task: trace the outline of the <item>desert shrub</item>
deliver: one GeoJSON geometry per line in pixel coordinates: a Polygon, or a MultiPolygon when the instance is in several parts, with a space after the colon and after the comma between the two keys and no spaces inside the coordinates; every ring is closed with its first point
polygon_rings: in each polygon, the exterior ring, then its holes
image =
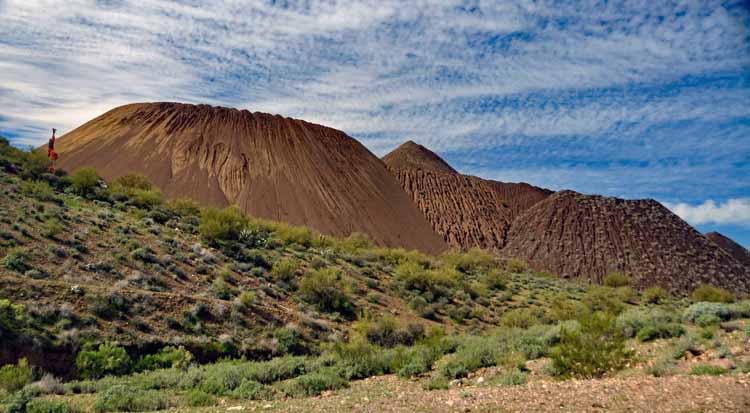
{"type": "Polygon", "coordinates": [[[228,283],[224,279],[220,277],[216,277],[213,281],[211,285],[211,290],[215,297],[224,300],[230,299],[233,295],[234,291],[228,283]]]}
{"type": "Polygon", "coordinates": [[[449,356],[439,367],[439,372],[445,377],[451,379],[461,378],[478,369],[495,365],[498,357],[504,349],[500,346],[490,337],[479,337],[469,336],[464,339],[453,354],[449,356]]]}
{"type": "Polygon", "coordinates": [[[132,363],[131,359],[124,348],[115,345],[111,343],[101,343],[97,349],[83,350],[79,352],[76,358],[76,365],[79,375],[84,378],[97,379],[107,375],[122,375],[128,373],[132,363]]]}
{"type": "Polygon", "coordinates": [[[220,245],[221,243],[238,239],[241,231],[247,226],[248,220],[237,206],[231,206],[223,209],[215,208],[207,208],[201,211],[201,222],[199,226],[199,233],[210,245],[220,245]]]}
{"type": "Polygon", "coordinates": [[[307,347],[305,344],[304,338],[298,329],[294,327],[283,327],[278,329],[274,333],[274,337],[277,342],[277,350],[282,354],[292,354],[299,355],[307,353],[307,347]]]}
{"type": "Polygon", "coordinates": [[[738,303],[730,304],[728,307],[730,314],[731,319],[741,318],[750,318],[750,300],[744,300],[738,303]]]}
{"type": "Polygon", "coordinates": [[[166,202],[166,207],[170,210],[179,215],[185,217],[189,216],[194,217],[200,216],[201,211],[200,207],[196,202],[189,198],[183,197],[179,198],[171,199],[166,202]]]}
{"type": "Polygon", "coordinates": [[[606,286],[615,288],[618,287],[623,287],[631,285],[631,278],[628,274],[621,273],[615,272],[617,273],[611,273],[606,275],[603,279],[603,284],[606,286]]]}
{"type": "Polygon", "coordinates": [[[286,395],[293,397],[316,396],[327,390],[335,390],[348,387],[348,381],[340,376],[335,368],[325,368],[312,373],[300,376],[288,382],[284,383],[283,390],[286,395]]]}
{"type": "Polygon", "coordinates": [[[348,343],[337,343],[332,346],[331,352],[339,367],[341,367],[343,377],[350,379],[360,379],[383,374],[389,371],[390,367],[387,361],[383,355],[383,351],[380,347],[371,344],[362,338],[355,337],[348,343]]]}
{"type": "Polygon", "coordinates": [[[526,383],[528,374],[518,369],[510,369],[502,372],[497,376],[492,379],[492,383],[505,386],[509,386],[522,385],[526,383]]]}
{"type": "Polygon", "coordinates": [[[23,194],[34,198],[43,202],[49,202],[58,201],[58,198],[53,189],[46,181],[23,181],[21,184],[20,189],[23,194]]]}
{"type": "Polygon", "coordinates": [[[78,169],[70,175],[71,187],[74,193],[86,197],[94,195],[99,185],[100,178],[94,168],[88,167],[84,167],[78,169]]]}
{"type": "Polygon", "coordinates": [[[420,263],[410,260],[398,265],[395,270],[395,280],[406,290],[410,290],[417,291],[423,294],[428,301],[433,301],[442,296],[450,295],[452,288],[456,285],[460,275],[455,269],[449,268],[427,269],[420,263]]]}
{"type": "Polygon", "coordinates": [[[212,395],[202,391],[198,389],[193,389],[188,392],[186,396],[186,404],[191,407],[204,407],[213,406],[217,404],[216,398],[212,395]]]}
{"type": "Polygon", "coordinates": [[[683,314],[683,319],[689,322],[702,326],[713,324],[729,319],[731,315],[730,309],[727,304],[712,302],[697,302],[686,309],[683,314]]]}
{"type": "Polygon", "coordinates": [[[500,325],[512,328],[527,328],[539,322],[538,318],[530,308],[518,308],[505,312],[500,319],[500,325]]]}
{"type": "Polygon", "coordinates": [[[723,289],[706,284],[701,284],[692,293],[691,297],[694,302],[703,302],[726,303],[730,303],[735,301],[735,296],[733,293],[723,289]]]}
{"type": "Polygon", "coordinates": [[[365,317],[361,319],[355,324],[354,329],[370,343],[389,348],[399,345],[405,345],[409,346],[413,344],[424,337],[424,329],[421,324],[411,324],[405,328],[396,318],[389,316],[383,316],[374,321],[372,317],[365,317]]]}
{"type": "Polygon", "coordinates": [[[45,221],[44,226],[42,230],[42,235],[47,238],[53,239],[62,232],[64,229],[62,225],[58,219],[54,218],[50,218],[45,221]]]}
{"type": "Polygon", "coordinates": [[[168,368],[186,369],[193,363],[193,355],[182,346],[178,347],[166,346],[157,353],[155,354],[142,356],[136,365],[136,370],[140,371],[161,369],[168,368]]]}
{"type": "Polygon", "coordinates": [[[153,189],[153,185],[150,181],[149,178],[142,174],[138,173],[132,173],[120,177],[115,180],[112,184],[113,187],[118,186],[125,189],[133,189],[148,190],[153,189]]]}
{"type": "Polygon", "coordinates": [[[691,374],[696,375],[712,375],[716,376],[725,374],[729,371],[722,367],[713,365],[703,364],[700,364],[693,366],[691,370],[691,374]]]}
{"type": "Polygon", "coordinates": [[[589,307],[590,312],[603,312],[616,315],[623,311],[624,307],[624,302],[627,297],[623,293],[633,292],[627,287],[614,288],[608,287],[592,286],[583,297],[582,301],[589,307]]]}
{"type": "Polygon", "coordinates": [[[244,399],[257,400],[270,400],[273,396],[273,391],[270,387],[253,380],[245,379],[241,383],[232,393],[233,396],[244,399]]]}
{"type": "Polygon", "coordinates": [[[332,268],[327,268],[314,271],[302,278],[299,288],[302,299],[317,306],[319,310],[327,312],[338,312],[342,314],[348,315],[352,314],[354,308],[347,293],[348,287],[342,278],[341,273],[332,268]]]}
{"type": "Polygon", "coordinates": [[[28,363],[27,359],[22,358],[15,364],[4,365],[0,370],[0,389],[2,389],[9,393],[19,390],[32,381],[32,370],[28,363]]]}
{"type": "Polygon", "coordinates": [[[241,307],[245,308],[249,308],[255,303],[256,299],[256,295],[254,292],[250,291],[244,291],[238,296],[237,300],[241,307]]]}
{"type": "Polygon", "coordinates": [[[372,244],[370,239],[368,235],[360,232],[352,232],[349,236],[342,240],[338,241],[336,246],[342,251],[354,254],[359,252],[364,249],[368,249],[372,248],[372,244]]]}
{"type": "Polygon", "coordinates": [[[557,294],[552,299],[549,306],[546,310],[546,316],[549,320],[556,321],[574,320],[579,318],[586,314],[590,311],[585,304],[580,301],[569,299],[566,294],[557,294]]]}
{"type": "Polygon", "coordinates": [[[659,359],[646,369],[647,373],[655,377],[663,377],[670,376],[676,373],[677,369],[675,364],[672,360],[666,359],[659,359]]]}
{"type": "Polygon", "coordinates": [[[443,255],[443,259],[452,265],[457,270],[469,274],[476,274],[480,272],[486,272],[497,265],[496,258],[488,251],[477,248],[473,248],[463,253],[448,253],[443,255]]]}
{"type": "Polygon", "coordinates": [[[625,339],[616,325],[615,319],[604,313],[599,312],[590,316],[579,319],[580,329],[575,331],[562,330],[559,344],[551,351],[552,369],[554,374],[563,377],[597,378],[614,371],[622,369],[626,364],[629,358],[629,353],[625,348],[625,339]]]}
{"type": "Polygon", "coordinates": [[[26,413],[74,413],[76,410],[67,403],[62,401],[58,401],[40,400],[37,399],[29,401],[26,407],[26,413]]]}
{"type": "Polygon", "coordinates": [[[282,258],[274,263],[271,270],[271,274],[273,278],[277,281],[288,283],[294,280],[299,265],[297,261],[291,258],[282,258]]]}
{"type": "Polygon", "coordinates": [[[25,249],[19,248],[12,248],[5,256],[2,261],[3,266],[7,269],[13,271],[21,272],[22,273],[30,269],[29,263],[30,257],[28,253],[25,249]]]}
{"type": "Polygon", "coordinates": [[[167,398],[163,395],[156,391],[145,391],[137,388],[122,384],[116,384],[99,393],[93,406],[95,412],[136,412],[162,410],[168,408],[169,404],[167,398]]]}
{"type": "Polygon", "coordinates": [[[664,288],[656,286],[654,286],[645,289],[642,294],[645,303],[654,304],[659,304],[663,302],[668,296],[668,292],[664,288]]]}
{"type": "Polygon", "coordinates": [[[427,380],[423,385],[423,389],[428,391],[437,390],[443,390],[449,388],[449,380],[441,375],[436,375],[427,380]]]}
{"type": "Polygon", "coordinates": [[[513,258],[506,261],[505,266],[506,270],[511,273],[523,273],[527,271],[529,267],[525,261],[513,258]]]}
{"type": "Polygon", "coordinates": [[[658,309],[633,308],[626,311],[619,315],[616,320],[616,324],[625,337],[629,338],[637,336],[642,341],[646,341],[658,338],[667,338],[682,335],[684,331],[677,317],[662,310],[658,309]]]}
{"type": "Polygon", "coordinates": [[[508,274],[499,269],[492,269],[487,272],[483,278],[484,284],[491,290],[505,290],[508,284],[509,280],[508,274]]]}

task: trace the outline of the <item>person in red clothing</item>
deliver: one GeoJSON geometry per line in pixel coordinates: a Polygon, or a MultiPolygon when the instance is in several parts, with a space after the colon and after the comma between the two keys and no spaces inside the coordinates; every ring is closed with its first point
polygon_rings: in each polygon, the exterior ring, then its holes
{"type": "Polygon", "coordinates": [[[55,136],[56,130],[54,127],[52,130],[52,136],[48,143],[48,157],[52,163],[49,168],[50,172],[54,172],[55,168],[55,163],[59,156],[55,151],[54,148],[56,138],[55,136]]]}

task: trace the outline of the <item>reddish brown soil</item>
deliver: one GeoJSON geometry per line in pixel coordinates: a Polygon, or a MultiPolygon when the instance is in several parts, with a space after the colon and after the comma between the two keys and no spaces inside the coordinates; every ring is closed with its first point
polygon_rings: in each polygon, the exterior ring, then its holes
{"type": "Polygon", "coordinates": [[[710,232],[704,235],[739,261],[745,265],[750,267],[750,251],[749,251],[731,239],[718,232],[710,232]]]}
{"type": "Polygon", "coordinates": [[[550,271],[566,277],[584,277],[599,281],[608,273],[619,271],[632,274],[636,286],[660,285],[673,291],[688,292],[701,283],[708,283],[737,291],[750,291],[750,275],[743,265],[655,200],[625,200],[600,196],[583,195],[572,191],[561,191],[538,203],[516,218],[509,234],[509,241],[502,253],[524,259],[535,269],[550,271]]]}
{"type": "Polygon", "coordinates": [[[392,173],[433,227],[450,246],[463,249],[477,247],[493,250],[499,250],[504,246],[510,226],[515,216],[535,203],[547,197],[552,192],[523,183],[503,183],[460,174],[434,153],[422,146],[409,141],[387,155],[383,159],[392,173]]]}
{"type": "Polygon", "coordinates": [[[446,246],[390,175],[383,163],[362,145],[341,131],[302,121],[268,114],[226,108],[172,103],[143,103],[118,107],[72,131],[59,139],[60,167],[70,170],[91,165],[106,179],[110,180],[129,173],[137,172],[145,174],[169,197],[188,196],[204,204],[226,205],[235,203],[251,215],[310,227],[323,233],[338,236],[346,236],[353,232],[366,232],[377,245],[397,246],[429,252],[443,251],[446,246]]]}

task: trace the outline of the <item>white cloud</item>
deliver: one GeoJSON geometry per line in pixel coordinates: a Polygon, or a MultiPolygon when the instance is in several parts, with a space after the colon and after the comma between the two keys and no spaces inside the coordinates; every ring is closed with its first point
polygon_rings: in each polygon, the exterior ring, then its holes
{"type": "Polygon", "coordinates": [[[685,203],[663,203],[664,205],[686,221],[693,225],[710,224],[730,224],[746,226],[750,226],[750,198],[734,198],[722,203],[717,203],[712,200],[708,200],[698,205],[692,205],[685,203]]]}

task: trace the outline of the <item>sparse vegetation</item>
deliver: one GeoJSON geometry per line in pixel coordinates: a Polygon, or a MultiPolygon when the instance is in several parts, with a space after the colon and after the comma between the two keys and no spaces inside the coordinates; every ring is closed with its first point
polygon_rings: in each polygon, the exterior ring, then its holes
{"type": "Polygon", "coordinates": [[[703,302],[726,303],[731,303],[735,301],[735,295],[732,293],[723,289],[706,284],[702,284],[694,290],[691,297],[694,302],[703,302]]]}

